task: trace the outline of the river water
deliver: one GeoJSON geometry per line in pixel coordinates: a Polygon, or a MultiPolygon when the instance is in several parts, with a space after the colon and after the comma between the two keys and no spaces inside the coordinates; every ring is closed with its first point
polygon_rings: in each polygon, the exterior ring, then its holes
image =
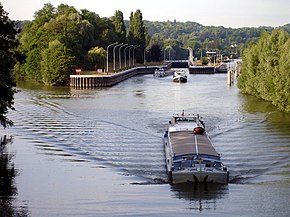
{"type": "Polygon", "coordinates": [[[15,111],[9,112],[9,117],[15,121],[15,127],[0,131],[2,136],[7,135],[10,140],[1,153],[8,156],[10,164],[16,171],[9,186],[14,190],[4,197],[2,192],[0,208],[8,216],[9,212],[22,216],[199,216],[290,216],[290,114],[277,111],[271,104],[240,93],[236,86],[227,87],[227,78],[225,74],[213,75],[189,75],[187,83],[172,83],[172,77],[155,78],[151,75],[136,76],[110,88],[81,89],[63,88],[47,88],[26,83],[18,85],[19,92],[15,96],[15,111]],[[226,185],[170,185],[167,180],[162,140],[163,134],[173,113],[180,113],[183,109],[189,113],[198,113],[203,117],[208,132],[217,151],[222,154],[222,160],[230,171],[230,183],[226,185]]]}

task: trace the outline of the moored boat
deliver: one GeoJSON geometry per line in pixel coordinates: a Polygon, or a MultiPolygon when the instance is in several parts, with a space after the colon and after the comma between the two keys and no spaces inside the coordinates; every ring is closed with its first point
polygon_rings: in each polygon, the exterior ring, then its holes
{"type": "Polygon", "coordinates": [[[227,64],[222,64],[216,67],[215,68],[215,72],[218,73],[227,73],[227,64]]]}
{"type": "Polygon", "coordinates": [[[175,114],[170,122],[170,125],[164,136],[164,142],[165,152],[167,171],[169,179],[172,184],[189,182],[196,183],[217,183],[226,184],[229,180],[229,170],[222,164],[220,156],[213,146],[205,130],[205,126],[199,115],[193,114],[175,114]]]}
{"type": "Polygon", "coordinates": [[[174,73],[173,77],[173,81],[176,82],[187,82],[187,78],[186,71],[184,70],[176,70],[174,73]]]}

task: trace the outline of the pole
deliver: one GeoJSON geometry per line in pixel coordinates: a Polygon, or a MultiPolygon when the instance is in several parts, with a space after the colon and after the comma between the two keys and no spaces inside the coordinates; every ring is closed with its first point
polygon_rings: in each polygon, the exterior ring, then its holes
{"type": "Polygon", "coordinates": [[[109,68],[108,64],[109,60],[109,47],[114,45],[118,44],[118,42],[114,42],[116,43],[113,43],[107,46],[107,56],[106,67],[106,71],[108,74],[109,68]]]}
{"type": "Polygon", "coordinates": [[[126,64],[126,56],[127,58],[126,52],[127,48],[129,48],[134,45],[127,45],[129,46],[125,47],[124,52],[124,59],[125,69],[127,67],[126,64]]]}
{"type": "Polygon", "coordinates": [[[144,65],[146,65],[146,56],[145,58],[146,54],[146,48],[144,48],[144,65]]]}
{"type": "Polygon", "coordinates": [[[134,45],[130,45],[132,46],[129,48],[129,68],[131,65],[131,60],[130,55],[131,57],[130,52],[133,47],[134,49],[134,45]]]}
{"type": "Polygon", "coordinates": [[[134,52],[136,48],[140,47],[140,45],[136,46],[133,48],[133,67],[135,63],[134,64],[135,57],[134,52]]]}
{"type": "Polygon", "coordinates": [[[116,69],[115,62],[115,51],[117,47],[123,45],[123,43],[119,44],[118,43],[115,47],[114,45],[113,52],[113,67],[114,73],[116,69]]]}
{"type": "Polygon", "coordinates": [[[121,64],[121,49],[129,44],[127,43],[123,45],[119,48],[119,67],[120,71],[122,67],[121,64]]]}

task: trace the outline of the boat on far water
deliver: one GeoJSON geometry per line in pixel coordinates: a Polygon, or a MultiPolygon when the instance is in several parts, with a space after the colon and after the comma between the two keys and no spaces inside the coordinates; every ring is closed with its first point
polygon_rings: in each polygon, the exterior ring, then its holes
{"type": "Polygon", "coordinates": [[[155,69],[154,74],[155,77],[165,77],[171,75],[173,75],[174,71],[170,69],[166,70],[162,67],[158,67],[160,68],[155,69]]]}
{"type": "Polygon", "coordinates": [[[190,182],[191,183],[216,183],[227,184],[229,180],[229,170],[222,164],[220,155],[213,146],[205,130],[205,125],[198,114],[185,114],[182,111],[182,114],[174,114],[171,121],[168,129],[164,135],[164,143],[166,162],[167,170],[169,181],[173,184],[190,182]]]}
{"type": "Polygon", "coordinates": [[[155,68],[154,75],[156,77],[165,77],[165,71],[163,67],[161,67],[156,69],[155,68]]]}
{"type": "Polygon", "coordinates": [[[173,77],[173,81],[176,82],[187,82],[187,78],[186,71],[184,70],[175,70],[173,77]]]}

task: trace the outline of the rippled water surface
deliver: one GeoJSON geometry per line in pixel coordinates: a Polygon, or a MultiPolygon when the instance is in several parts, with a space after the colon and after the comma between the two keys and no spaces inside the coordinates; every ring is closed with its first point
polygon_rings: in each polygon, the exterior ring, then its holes
{"type": "Polygon", "coordinates": [[[9,117],[14,120],[15,126],[7,130],[1,130],[1,134],[11,135],[14,139],[7,147],[17,172],[14,183],[18,193],[13,194],[12,208],[26,210],[25,214],[33,216],[184,216],[200,215],[209,216],[290,216],[290,114],[280,112],[268,103],[249,96],[242,95],[235,86],[228,88],[226,84],[226,75],[190,75],[187,83],[172,83],[171,77],[155,78],[151,75],[133,77],[113,87],[82,90],[67,88],[45,88],[20,84],[19,91],[15,97],[15,111],[9,113],[9,117]],[[207,185],[182,185],[172,186],[168,184],[166,173],[162,137],[171,115],[184,109],[187,112],[198,113],[203,117],[209,134],[217,151],[222,154],[222,160],[230,170],[230,184],[225,186],[207,185]]]}

